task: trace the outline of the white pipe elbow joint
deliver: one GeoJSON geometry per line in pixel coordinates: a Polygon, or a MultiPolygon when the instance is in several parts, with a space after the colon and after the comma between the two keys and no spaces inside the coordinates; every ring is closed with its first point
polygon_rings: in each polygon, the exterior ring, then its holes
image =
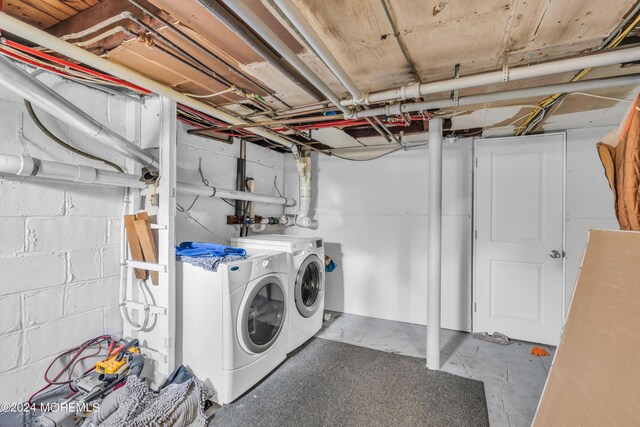
{"type": "Polygon", "coordinates": [[[299,215],[296,219],[296,225],[300,227],[307,228],[308,228],[312,225],[312,221],[310,217],[306,216],[300,217],[299,215]]]}

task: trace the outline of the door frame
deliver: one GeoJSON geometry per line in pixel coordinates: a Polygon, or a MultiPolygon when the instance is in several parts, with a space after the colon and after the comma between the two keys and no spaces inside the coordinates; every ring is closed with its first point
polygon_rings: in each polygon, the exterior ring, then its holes
{"type": "MultiPolygon", "coordinates": [[[[472,242],[472,270],[471,327],[472,332],[482,332],[476,330],[475,314],[477,307],[476,296],[477,298],[477,290],[476,269],[477,263],[476,258],[477,254],[476,239],[476,221],[477,217],[476,213],[477,203],[477,168],[478,164],[477,153],[477,146],[478,142],[487,141],[492,141],[510,138],[537,138],[551,136],[562,136],[563,168],[562,193],[562,248],[563,254],[566,250],[566,193],[567,171],[567,134],[565,130],[560,132],[554,132],[522,136],[500,136],[481,138],[473,138],[472,153],[473,158],[472,165],[472,234],[471,238],[472,242]]],[[[566,257],[562,256],[562,302],[561,313],[562,319],[560,329],[562,331],[564,327],[566,320],[566,257]]]]}

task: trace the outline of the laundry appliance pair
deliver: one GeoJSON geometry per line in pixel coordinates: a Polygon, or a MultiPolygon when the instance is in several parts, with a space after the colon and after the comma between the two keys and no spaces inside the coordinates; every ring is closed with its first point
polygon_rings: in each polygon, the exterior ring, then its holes
{"type": "Polygon", "coordinates": [[[219,265],[215,273],[184,262],[181,293],[182,297],[181,337],[182,360],[200,378],[211,385],[217,391],[214,400],[220,404],[226,404],[235,400],[266,376],[284,360],[287,354],[312,337],[321,328],[324,304],[324,249],[322,239],[287,236],[254,236],[235,240],[231,244],[247,249],[247,258],[219,265]]]}

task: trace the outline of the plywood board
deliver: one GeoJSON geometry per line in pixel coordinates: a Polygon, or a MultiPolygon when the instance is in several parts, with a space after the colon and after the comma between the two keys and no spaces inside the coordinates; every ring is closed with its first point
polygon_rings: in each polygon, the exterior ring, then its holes
{"type": "MultiPolygon", "coordinates": [[[[292,0],[295,5],[328,47],[339,62],[361,90],[366,91],[378,90],[411,82],[412,78],[407,64],[397,43],[392,34],[392,30],[379,0],[292,0]]],[[[420,55],[424,52],[417,51],[416,54],[420,55]]]]}
{"type": "Polygon", "coordinates": [[[533,425],[537,427],[550,426],[640,426],[640,387],[640,334],[637,329],[640,322],[640,264],[637,257],[640,252],[640,232],[591,230],[563,335],[550,372],[533,425]]]}
{"type": "MultiPolygon", "coordinates": [[[[133,214],[129,215],[124,215],[124,222],[132,260],[137,261],[144,261],[144,257],[140,243],[135,225],[136,215],[133,214]]],[[[136,278],[140,280],[144,280],[147,275],[146,270],[139,269],[135,269],[135,274],[136,278]]]]}
{"type": "MultiPolygon", "coordinates": [[[[145,218],[146,214],[145,212],[144,215],[138,214],[134,224],[146,262],[151,263],[158,263],[157,247],[150,227],[149,218],[145,218]]],[[[153,285],[159,285],[159,273],[151,270],[150,275],[153,285]]]]}

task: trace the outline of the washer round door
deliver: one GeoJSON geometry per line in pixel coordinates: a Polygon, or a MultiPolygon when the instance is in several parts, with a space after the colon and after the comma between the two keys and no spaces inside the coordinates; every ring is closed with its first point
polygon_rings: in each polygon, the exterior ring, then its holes
{"type": "Polygon", "coordinates": [[[322,300],[324,265],[317,255],[309,255],[303,262],[298,271],[295,284],[295,301],[298,312],[304,317],[309,318],[318,311],[322,300]]]}
{"type": "Polygon", "coordinates": [[[242,303],[238,319],[239,337],[242,345],[248,352],[259,353],[266,351],[274,344],[282,330],[286,313],[285,288],[280,279],[275,276],[266,276],[250,288],[242,303]]]}

